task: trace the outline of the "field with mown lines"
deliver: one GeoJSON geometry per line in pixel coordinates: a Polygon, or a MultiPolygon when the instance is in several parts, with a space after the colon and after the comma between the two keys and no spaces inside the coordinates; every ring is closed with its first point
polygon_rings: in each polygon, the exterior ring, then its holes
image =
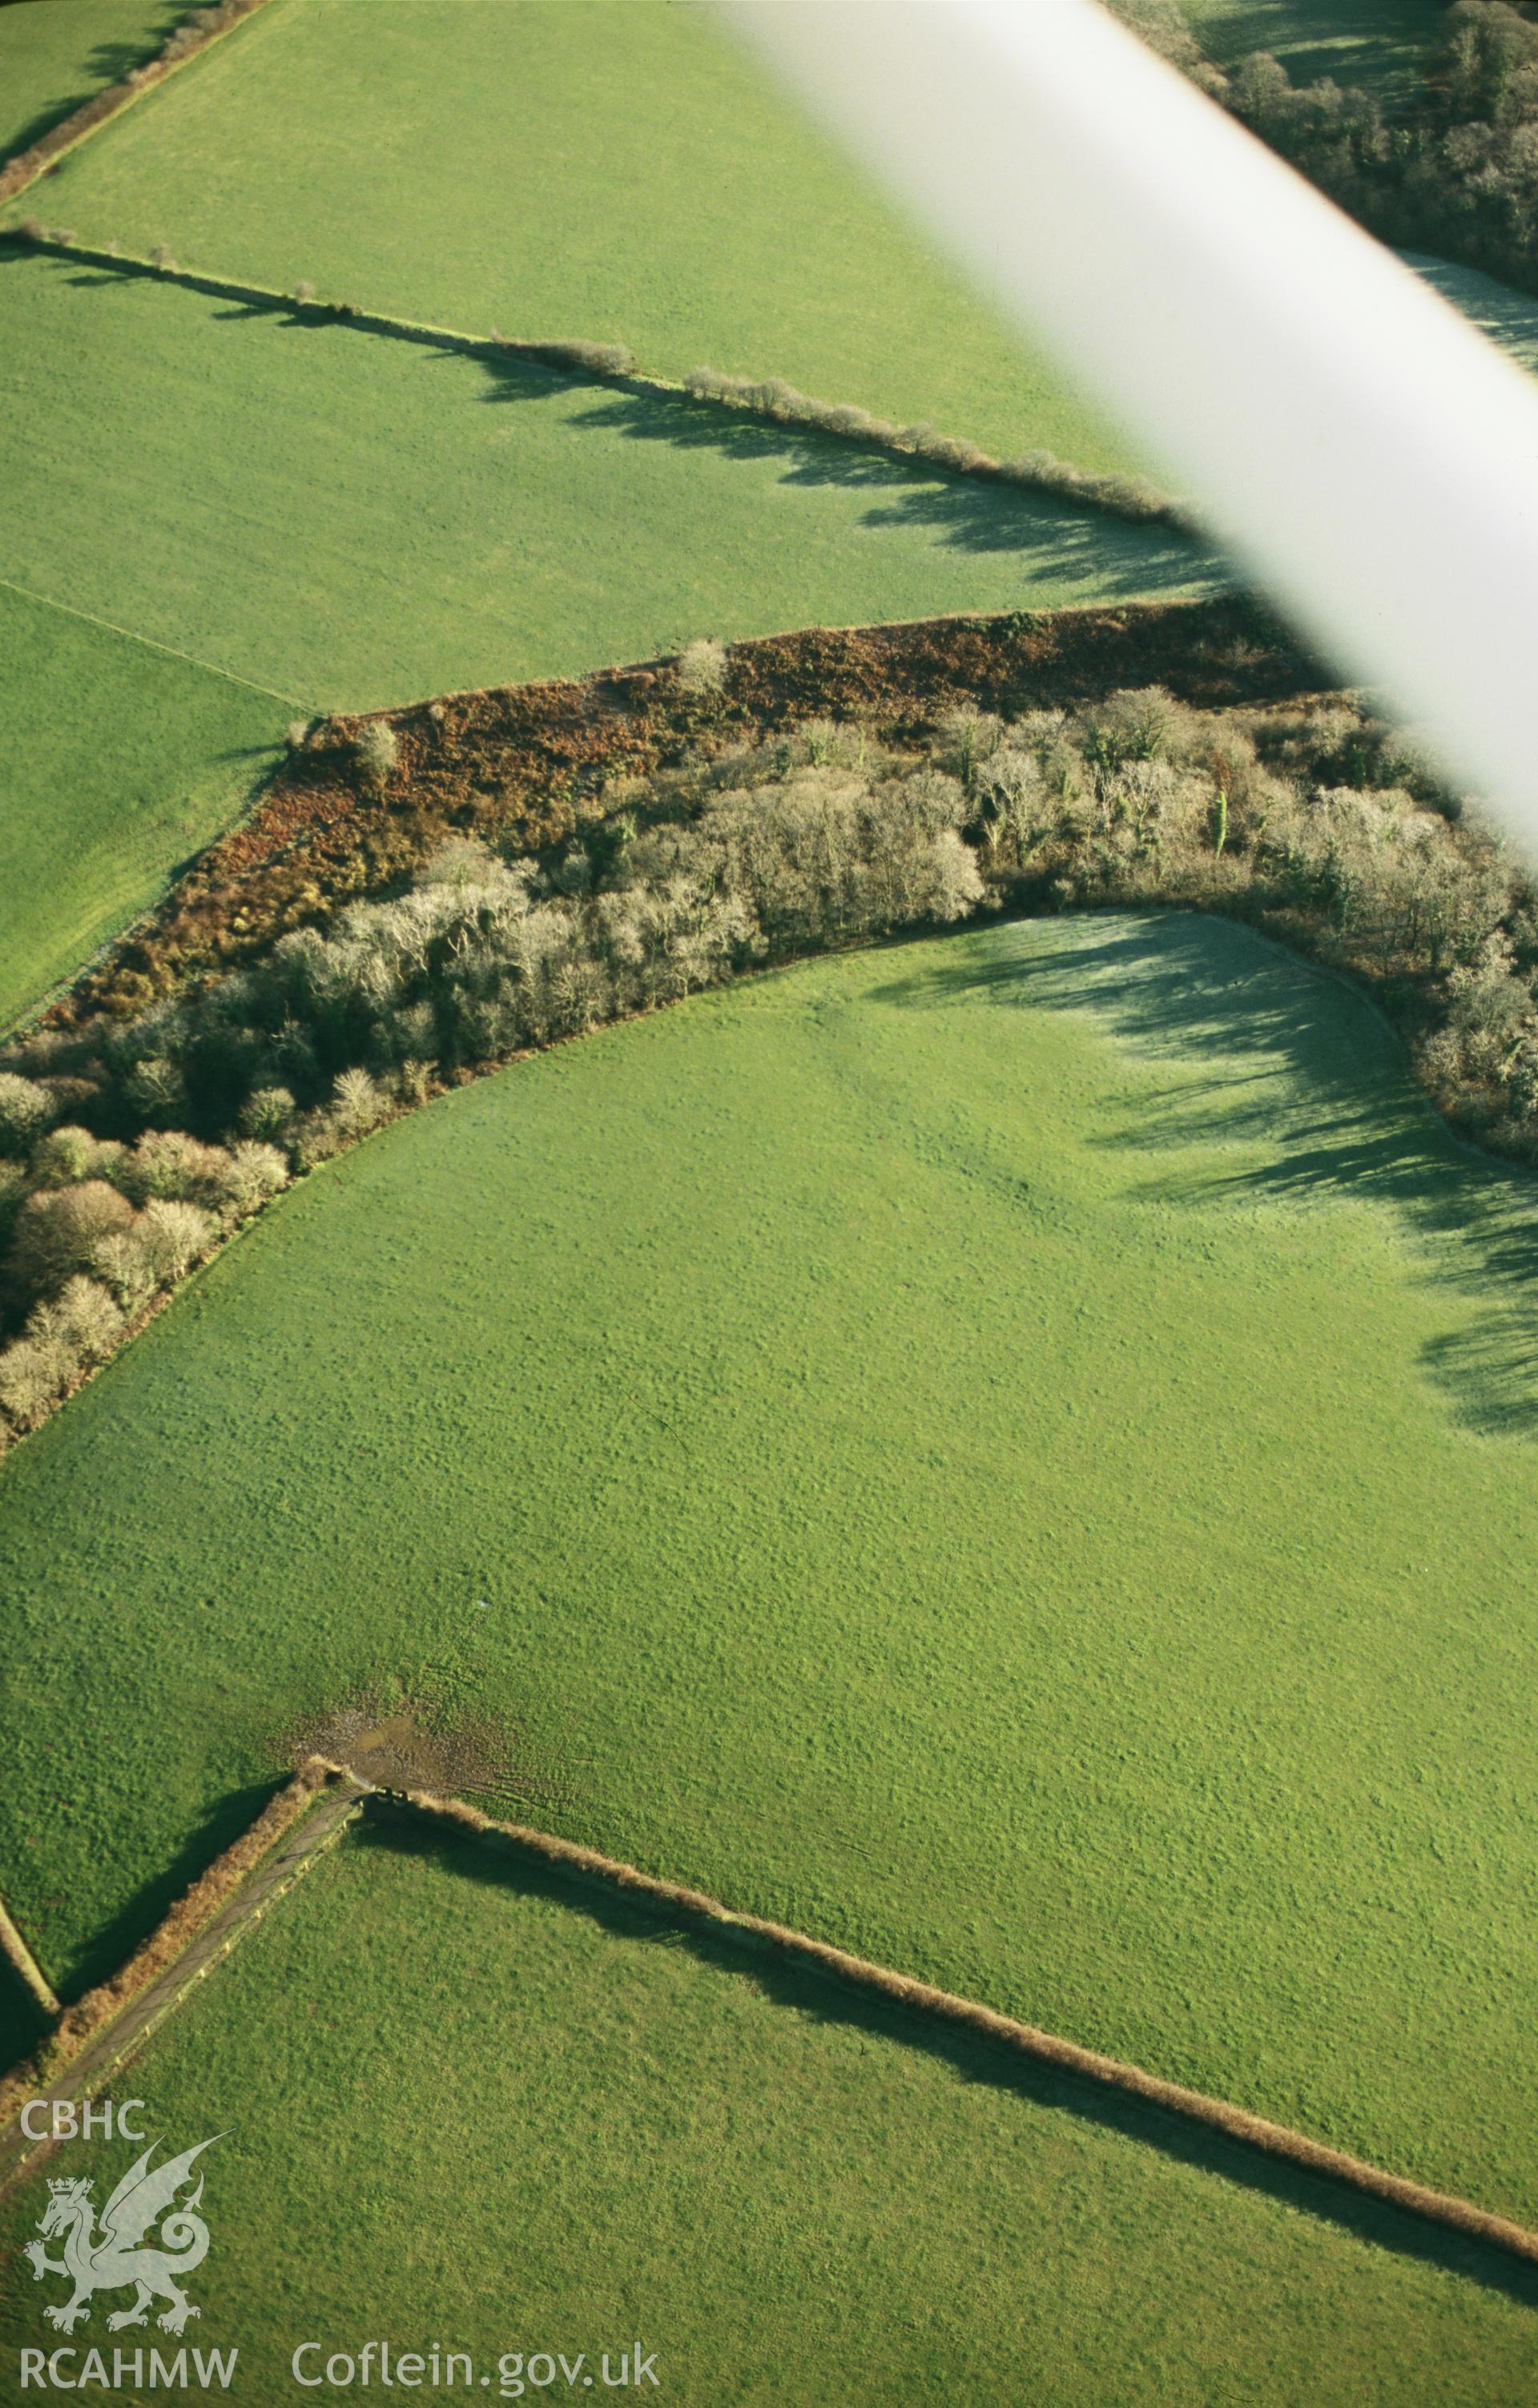
{"type": "MultiPolygon", "coordinates": [[[[1509,2408],[1534,2377],[1531,2310],[1447,2261],[1419,2263],[1384,2218],[1343,2230],[1322,2186],[1254,2189],[1254,2166],[1136,2117],[1102,2123],[1093,2098],[775,1962],[690,1937],[599,1891],[564,1888],[482,1850],[397,1833],[348,1840],[271,1914],[134,2068],[167,2150],[229,2128],[200,2163],[214,2248],[188,2286],[202,2313],[186,2338],[205,2350],[239,2344],[238,2385],[288,2388],[295,2344],[324,2337],[301,2372],[386,2334],[395,2351],[463,2348],[497,2388],[502,2355],[584,2354],[595,2375],[640,2340],[654,2359],[660,2397],[716,2403],[726,2364],[734,2401],[829,2403],[936,2396],[1186,2408],[1198,2398],[1272,2408],[1509,2408]]],[[[65,2145],[48,2172],[119,2171],[132,2152],[65,2145]]],[[[6,2337],[36,2343],[38,2297],[27,2280],[10,2286],[6,2337]]],[[[24,2239],[39,2211],[40,2173],[6,2211],[6,2241],[24,2239]]]]}
{"type": "Polygon", "coordinates": [[[503,1713],[564,1777],[551,1813],[577,1837],[1517,2214],[1535,2209],[1533,2070],[1522,2040],[1538,1864],[1528,1811],[1526,1566],[1538,1541],[1538,1478],[1526,1435],[1525,1191],[1455,1154],[1407,1085],[1395,1042],[1346,991],[1228,924],[1160,913],[1049,921],[824,962],[561,1047],[413,1115],[286,1197],[0,1473],[0,1581],[15,1603],[8,1715],[20,1738],[3,1828],[15,1914],[61,1985],[113,1961],[158,1869],[228,1837],[295,1719],[391,1678],[503,1713]]]}
{"type": "Polygon", "coordinates": [[[82,234],[143,251],[163,241],[188,264],[261,284],[313,280],[327,296],[479,332],[626,341],[648,367],[677,377],[697,365],[788,380],[808,392],[903,420],[927,420],[1005,454],[1042,446],[1091,469],[1138,466],[1129,444],[1064,380],[1055,363],[1005,333],[985,294],[972,295],[703,8],[634,5],[634,0],[369,0],[366,45],[351,0],[275,1],[71,159],[49,186],[50,205],[82,234]]]}

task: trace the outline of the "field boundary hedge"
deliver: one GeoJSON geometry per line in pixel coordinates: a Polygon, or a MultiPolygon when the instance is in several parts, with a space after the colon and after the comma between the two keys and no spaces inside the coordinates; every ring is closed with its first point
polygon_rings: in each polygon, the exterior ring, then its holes
{"type": "MultiPolygon", "coordinates": [[[[59,2013],[57,2023],[32,2055],[0,2079],[0,2187],[47,2143],[22,2137],[17,2118],[28,2100],[65,2093],[62,2084],[91,2045],[124,2017],[164,1976],[174,1973],[222,1910],[230,1906],[253,1870],[328,1791],[352,1799],[361,1788],[345,1769],[311,1756],[267,1802],[250,1826],[194,1882],[119,1971],[59,2013]]],[[[94,2072],[108,2071],[127,2057],[248,1926],[242,1920],[203,1961],[186,1968],[188,1979],[171,1981],[151,2014],[122,2028],[122,2046],[113,2048],[94,2072]]],[[[257,1912],[312,1861],[309,1854],[290,1867],[287,1879],[275,1877],[257,1912]]]]}
{"type": "Polygon", "coordinates": [[[945,437],[926,424],[897,427],[855,407],[826,404],[777,378],[757,380],[700,368],[677,380],[640,369],[624,347],[582,340],[482,335],[223,277],[115,248],[86,244],[32,220],[4,230],[8,237],[52,255],[77,257],[105,270],[156,279],[245,306],[285,310],[310,322],[331,322],[354,330],[489,360],[521,358],[644,396],[806,432],[948,475],[981,480],[1139,525],[1159,525],[1198,541],[1211,538],[1189,509],[1140,480],[1087,472],[1041,451],[1003,463],[963,439],[945,437]]]}
{"type": "Polygon", "coordinates": [[[410,1812],[538,1859],[575,1877],[645,1899],[660,1908],[815,1967],[847,1985],[993,2042],[1038,2063],[1150,2104],[1379,2201],[1491,2246],[1530,2264],[1538,2264],[1538,2231],[1382,2168],[1227,2101],[1171,2081],[761,1917],[738,1914],[709,1895],[651,1875],[622,1860],[528,1827],[501,1823],[457,1800],[422,1792],[374,1792],[365,1813],[410,1812]]]}
{"type": "Polygon", "coordinates": [[[268,0],[222,0],[222,5],[195,10],[173,30],[161,52],[88,99],[24,150],[12,155],[0,168],[0,204],[16,196],[57,160],[101,125],[110,122],[141,96],[201,53],[264,6],[268,0]]]}
{"type": "Polygon", "coordinates": [[[654,774],[696,752],[785,730],[812,716],[868,721],[903,738],[957,707],[1012,713],[1096,700],[1120,688],[1159,684],[1197,709],[1266,705],[1334,687],[1336,678],[1256,598],[1234,591],[1194,601],[1128,603],[788,630],[730,644],[724,689],[699,697],[682,689],[676,655],[495,687],[454,690],[374,712],[331,714],[280,767],[247,817],[208,847],[161,900],[83,964],[62,996],[32,1016],[69,1026],[102,1010],[120,1014],[208,971],[226,969],[260,953],[284,929],[390,882],[448,835],[473,833],[534,853],[585,825],[609,780],[654,774]],[[369,781],[357,761],[357,737],[371,724],[388,724],[399,742],[399,767],[383,784],[369,781]]]}
{"type": "Polygon", "coordinates": [[[52,2019],[62,2014],[61,2003],[47,1980],[20,1930],[0,1902],[0,1951],[37,2005],[52,2019]]]}

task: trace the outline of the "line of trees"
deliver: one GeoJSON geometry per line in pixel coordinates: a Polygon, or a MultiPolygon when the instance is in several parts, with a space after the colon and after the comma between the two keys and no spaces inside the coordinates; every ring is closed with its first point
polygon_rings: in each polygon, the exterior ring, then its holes
{"type": "Polygon", "coordinates": [[[993,910],[1061,910],[1114,901],[1171,902],[1242,914],[1371,982],[1407,1030],[1436,1100],[1486,1140],[1538,1160],[1538,896],[1408,740],[1341,697],[1280,710],[1197,711],[1153,688],[1008,721],[972,710],[951,714],[920,747],[898,750],[859,726],[825,721],[608,789],[595,823],[535,857],[506,857],[474,838],[451,838],[412,882],[280,937],[257,960],[134,1012],[26,1035],[0,1052],[0,1441],[33,1427],[233,1228],[306,1170],[429,1096],[515,1055],[772,964],[993,910]]]}
{"type": "Polygon", "coordinates": [[[755,379],[702,366],[690,370],[682,381],[692,397],[747,411],[778,423],[801,425],[923,461],[963,474],[981,475],[1088,507],[1133,523],[1165,524],[1188,533],[1200,533],[1188,512],[1145,480],[1082,470],[1041,448],[1001,462],[969,439],[948,436],[926,422],[899,425],[852,404],[831,404],[806,394],[782,378],[755,379]]]}

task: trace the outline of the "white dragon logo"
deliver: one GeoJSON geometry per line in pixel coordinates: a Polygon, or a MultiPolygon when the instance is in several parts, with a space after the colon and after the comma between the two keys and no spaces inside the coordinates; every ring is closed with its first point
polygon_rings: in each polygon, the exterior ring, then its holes
{"type": "Polygon", "coordinates": [[[188,2300],[178,2281],[203,2261],[210,2243],[207,2225],[195,2212],[204,2194],[201,2173],[192,2196],[174,2213],[167,2213],[199,2156],[221,2133],[154,2168],[150,2165],[159,2143],[153,2142],[118,2184],[101,2211],[101,2236],[96,2236],[91,2179],[50,2179],[49,2203],[37,2225],[45,2240],[64,2233],[63,2258],[50,2259],[39,2240],[24,2244],[36,2281],[50,2273],[69,2277],[75,2287],[67,2302],[45,2308],[46,2318],[59,2330],[68,2332],[90,2314],[93,2294],[135,2285],[134,2305],[108,2317],[109,2331],[146,2324],[151,2301],[158,2297],[170,2302],[157,2323],[175,2336],[201,2311],[188,2300]],[[173,2250],[137,2245],[161,2218],[159,2238],[173,2250]]]}

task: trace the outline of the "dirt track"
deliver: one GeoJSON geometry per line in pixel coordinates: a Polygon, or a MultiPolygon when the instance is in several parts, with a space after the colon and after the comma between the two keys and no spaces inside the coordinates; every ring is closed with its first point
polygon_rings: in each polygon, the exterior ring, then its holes
{"type": "MultiPolygon", "coordinates": [[[[184,1952],[90,2039],[54,2082],[37,2089],[37,2098],[72,2101],[93,2095],[107,2077],[126,2062],[215,1965],[223,1959],[275,1899],[295,1885],[358,1813],[365,1791],[361,1785],[344,1785],[321,1795],[313,1806],[195,1936],[184,1952]]],[[[0,2133],[0,2197],[38,2168],[55,2144],[50,2139],[31,2139],[22,2132],[18,2115],[0,2133]]]]}

